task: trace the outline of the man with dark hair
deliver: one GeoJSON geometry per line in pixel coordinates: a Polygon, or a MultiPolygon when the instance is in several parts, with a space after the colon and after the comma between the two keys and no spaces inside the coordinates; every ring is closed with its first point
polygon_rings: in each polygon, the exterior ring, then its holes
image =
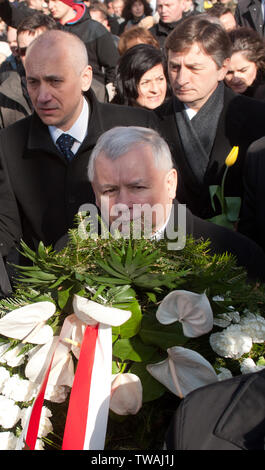
{"type": "Polygon", "coordinates": [[[31,16],[25,18],[20,24],[17,30],[17,44],[18,66],[16,71],[10,71],[7,77],[0,87],[0,127],[2,128],[6,127],[20,119],[31,114],[33,108],[27,91],[24,65],[26,50],[29,45],[37,36],[50,29],[57,29],[58,25],[53,18],[40,12],[36,12],[31,16]]]}
{"type": "Polygon", "coordinates": [[[231,52],[231,44],[227,33],[221,25],[209,21],[203,16],[197,15],[181,21],[167,39],[165,45],[168,58],[168,73],[174,95],[172,99],[165,103],[155,110],[160,120],[160,131],[169,144],[179,175],[177,197],[180,202],[185,203],[194,214],[203,218],[208,218],[214,215],[210,198],[209,185],[221,185],[225,167],[225,160],[233,146],[239,146],[239,155],[236,164],[230,168],[226,179],[225,196],[242,196],[243,192],[242,175],[242,169],[246,151],[249,145],[264,134],[265,104],[234,93],[223,85],[223,81],[228,69],[231,52]]]}
{"type": "Polygon", "coordinates": [[[209,15],[209,17],[218,18],[220,22],[225,29],[227,31],[231,31],[231,30],[236,28],[237,26],[236,21],[234,15],[232,11],[229,7],[222,3],[215,3],[212,7],[207,10],[207,15],[209,15]]]}
{"type": "Polygon", "coordinates": [[[81,204],[94,202],[93,192],[86,175],[90,154],[99,136],[105,131],[117,125],[141,125],[147,127],[155,126],[155,119],[152,112],[137,108],[100,103],[90,89],[92,78],[92,67],[88,63],[87,51],[85,45],[76,35],[58,30],[50,30],[40,35],[31,43],[26,52],[25,65],[28,92],[35,112],[31,115],[0,131],[0,251],[5,257],[14,244],[19,242],[20,235],[32,249],[36,249],[41,240],[46,245],[54,244],[74,223],[75,216],[81,204]]]}

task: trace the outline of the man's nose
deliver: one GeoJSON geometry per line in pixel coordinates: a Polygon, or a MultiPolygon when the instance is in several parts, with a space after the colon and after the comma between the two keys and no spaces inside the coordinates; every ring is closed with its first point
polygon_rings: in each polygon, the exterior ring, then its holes
{"type": "Polygon", "coordinates": [[[51,97],[51,95],[48,86],[46,84],[42,84],[39,86],[38,95],[38,102],[43,103],[50,101],[51,97]]]}
{"type": "Polygon", "coordinates": [[[178,71],[178,72],[176,80],[179,85],[183,85],[187,83],[188,83],[189,80],[188,75],[189,74],[188,70],[184,67],[180,67],[178,71]]]}

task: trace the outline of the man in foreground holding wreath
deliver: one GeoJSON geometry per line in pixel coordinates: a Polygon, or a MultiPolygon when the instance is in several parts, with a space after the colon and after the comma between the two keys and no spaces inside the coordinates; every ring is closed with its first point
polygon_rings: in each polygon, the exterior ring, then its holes
{"type": "Polygon", "coordinates": [[[259,247],[247,238],[239,234],[194,216],[185,206],[179,204],[175,199],[177,184],[177,172],[174,168],[169,148],[165,141],[161,138],[157,132],[150,129],[130,126],[132,127],[117,127],[104,133],[99,139],[90,157],[88,169],[88,173],[103,220],[111,231],[118,229],[123,231],[127,229],[132,221],[136,226],[140,220],[141,229],[146,236],[146,229],[152,232],[150,236],[157,240],[168,237],[168,249],[182,249],[185,245],[185,234],[190,235],[197,239],[211,240],[210,248],[213,253],[231,253],[236,257],[239,265],[245,267],[250,278],[264,279],[264,256],[259,247]]]}

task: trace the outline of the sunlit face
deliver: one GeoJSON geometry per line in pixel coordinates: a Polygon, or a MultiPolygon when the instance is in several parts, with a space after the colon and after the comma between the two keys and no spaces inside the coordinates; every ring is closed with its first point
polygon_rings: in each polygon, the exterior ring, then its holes
{"type": "Polygon", "coordinates": [[[143,3],[139,0],[136,0],[132,5],[131,10],[132,14],[135,19],[141,18],[144,14],[144,7],[143,3]]]}
{"type": "Polygon", "coordinates": [[[133,205],[141,205],[148,204],[153,208],[157,203],[161,210],[152,214],[152,223],[154,231],[159,228],[165,223],[171,208],[172,201],[175,196],[177,180],[176,171],[173,169],[169,171],[160,169],[156,167],[152,151],[148,145],[137,145],[134,149],[126,153],[114,160],[109,159],[102,152],[95,161],[94,178],[92,184],[96,199],[96,203],[100,207],[102,214],[109,214],[109,220],[111,225],[121,214],[126,218],[129,214],[129,220],[135,220],[135,214],[137,214],[137,218],[141,217],[141,210],[134,212],[133,205]],[[123,211],[115,211],[121,204],[129,210],[125,216],[123,211]]]}
{"type": "Polygon", "coordinates": [[[156,7],[160,18],[164,23],[168,23],[175,22],[181,19],[182,17],[183,12],[185,8],[186,4],[185,0],[157,0],[157,7],[156,7]]]}
{"type": "Polygon", "coordinates": [[[206,54],[196,41],[189,49],[179,53],[169,50],[168,55],[168,70],[170,82],[175,96],[182,102],[186,104],[191,108],[197,111],[203,106],[217,87],[220,80],[223,80],[227,70],[227,63],[230,61],[225,62],[219,70],[211,56],[206,54]]]}
{"type": "Polygon", "coordinates": [[[229,12],[222,15],[221,14],[220,21],[222,25],[226,31],[230,31],[236,28],[236,21],[234,15],[231,13],[229,12]]]}
{"type": "Polygon", "coordinates": [[[48,0],[48,3],[49,9],[53,18],[60,21],[60,23],[65,24],[72,15],[72,9],[70,6],[59,0],[48,0]]]}
{"type": "Polygon", "coordinates": [[[113,5],[113,11],[116,16],[121,17],[122,11],[124,7],[124,1],[122,0],[115,0],[117,1],[113,2],[112,7],[113,5]]]}
{"type": "Polygon", "coordinates": [[[69,130],[76,120],[81,112],[83,103],[82,91],[87,90],[90,86],[92,78],[92,72],[90,66],[85,67],[81,74],[76,69],[71,58],[71,52],[67,46],[59,45],[52,48],[52,54],[50,48],[40,48],[36,47],[30,50],[26,58],[25,66],[28,92],[35,110],[43,122],[47,125],[53,125],[65,131],[69,130]]]}
{"type": "Polygon", "coordinates": [[[251,86],[256,78],[257,72],[257,67],[255,63],[247,60],[244,54],[240,52],[237,52],[232,55],[228,71],[225,77],[225,83],[237,93],[244,93],[250,85],[251,86]]]}
{"type": "Polygon", "coordinates": [[[136,100],[139,105],[146,108],[154,109],[162,104],[165,98],[167,89],[167,83],[162,64],[158,64],[143,74],[141,78],[137,89],[138,93],[138,97],[136,100]]]}

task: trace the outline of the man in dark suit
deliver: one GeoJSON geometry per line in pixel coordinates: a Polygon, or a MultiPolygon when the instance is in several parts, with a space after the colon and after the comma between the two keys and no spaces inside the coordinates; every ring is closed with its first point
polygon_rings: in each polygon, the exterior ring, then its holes
{"type": "Polygon", "coordinates": [[[87,62],[87,52],[84,44],[77,36],[58,30],[52,30],[44,33],[34,40],[27,49],[25,66],[28,90],[35,112],[30,116],[17,122],[0,132],[0,251],[5,257],[11,247],[21,236],[33,249],[37,248],[39,241],[43,241],[45,245],[53,244],[72,226],[80,205],[94,200],[93,191],[87,179],[87,166],[90,154],[99,136],[105,131],[119,124],[130,125],[135,124],[150,127],[155,126],[155,119],[150,111],[122,106],[99,103],[89,89],[92,78],[92,68],[87,62]]]}
{"type": "Polygon", "coordinates": [[[102,218],[111,232],[115,229],[119,229],[124,235],[132,220],[136,224],[140,224],[144,234],[158,240],[167,236],[169,250],[182,249],[185,245],[185,236],[189,235],[196,239],[210,240],[210,249],[212,253],[230,253],[236,256],[238,264],[245,267],[250,278],[265,280],[265,257],[260,247],[246,237],[230,230],[199,218],[195,216],[184,206],[179,205],[175,199],[177,184],[177,172],[174,168],[169,148],[164,139],[163,140],[155,130],[132,127],[116,127],[104,133],[99,139],[91,155],[88,168],[88,176],[95,193],[96,203],[100,209],[102,218]]]}
{"type": "Polygon", "coordinates": [[[194,214],[205,219],[213,216],[208,186],[221,184],[225,166],[225,159],[233,146],[239,146],[239,154],[236,164],[230,168],[226,178],[225,191],[225,196],[242,196],[243,192],[242,173],[245,155],[248,146],[264,134],[265,104],[235,93],[231,89],[224,87],[223,80],[227,71],[231,53],[229,37],[224,29],[219,25],[207,21],[204,16],[197,15],[181,21],[167,39],[165,45],[167,51],[169,76],[174,95],[171,100],[165,103],[155,110],[160,120],[160,131],[169,144],[179,177],[177,196],[181,203],[185,203],[194,214]]]}
{"type": "Polygon", "coordinates": [[[260,245],[265,252],[265,214],[264,210],[265,192],[264,180],[265,170],[265,137],[262,137],[251,145],[248,150],[247,155],[244,173],[244,183],[245,189],[240,220],[238,226],[239,231],[253,240],[260,245]]]}
{"type": "Polygon", "coordinates": [[[236,7],[235,13],[235,17],[236,21],[239,26],[247,27],[251,28],[255,30],[263,37],[265,33],[264,23],[263,2],[260,0],[239,0],[236,7]]]}

